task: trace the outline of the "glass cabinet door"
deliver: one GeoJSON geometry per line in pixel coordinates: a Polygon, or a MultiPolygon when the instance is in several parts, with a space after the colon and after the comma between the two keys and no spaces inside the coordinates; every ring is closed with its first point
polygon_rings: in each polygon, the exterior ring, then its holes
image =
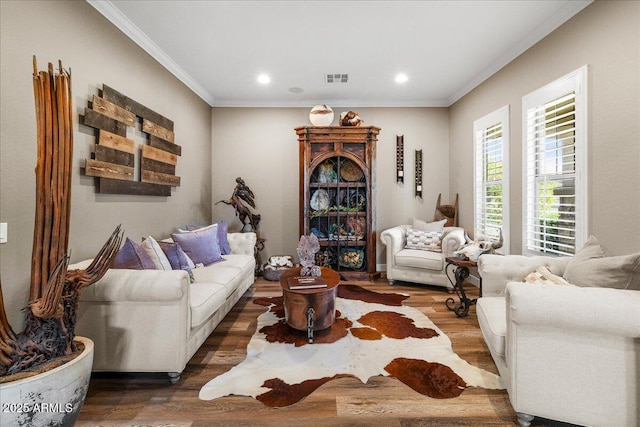
{"type": "Polygon", "coordinates": [[[308,209],[308,230],[319,238],[321,247],[316,260],[317,264],[341,271],[367,271],[366,249],[367,243],[367,208],[368,200],[366,175],[360,166],[351,159],[341,156],[332,156],[321,162],[310,174],[308,209]]]}

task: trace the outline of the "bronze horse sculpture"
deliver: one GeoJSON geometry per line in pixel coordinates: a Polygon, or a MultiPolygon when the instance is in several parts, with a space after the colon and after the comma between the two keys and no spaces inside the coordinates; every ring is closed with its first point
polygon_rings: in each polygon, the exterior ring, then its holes
{"type": "Polygon", "coordinates": [[[252,231],[257,231],[258,226],[261,218],[259,214],[254,214],[251,209],[255,209],[254,194],[241,177],[237,177],[236,180],[236,185],[230,199],[228,200],[220,200],[215,204],[223,203],[234,207],[236,216],[238,216],[243,225],[241,231],[245,231],[245,228],[249,225],[252,231]]]}

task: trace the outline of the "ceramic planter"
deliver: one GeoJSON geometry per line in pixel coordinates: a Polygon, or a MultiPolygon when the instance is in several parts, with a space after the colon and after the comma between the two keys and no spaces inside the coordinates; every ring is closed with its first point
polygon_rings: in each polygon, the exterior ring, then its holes
{"type": "Polygon", "coordinates": [[[76,358],[52,370],[24,379],[0,384],[0,395],[2,395],[2,425],[13,426],[73,426],[81,409],[88,389],[91,373],[94,349],[93,341],[87,338],[75,336],[75,340],[84,344],[84,351],[76,358]]]}

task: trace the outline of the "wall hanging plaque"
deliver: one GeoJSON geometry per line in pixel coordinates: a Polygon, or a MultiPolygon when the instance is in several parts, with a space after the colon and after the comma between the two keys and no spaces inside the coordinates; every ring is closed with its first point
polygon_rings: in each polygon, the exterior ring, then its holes
{"type": "Polygon", "coordinates": [[[415,150],[415,197],[419,197],[422,198],[422,150],[415,150]]]}
{"type": "Polygon", "coordinates": [[[404,135],[397,135],[396,138],[396,182],[404,183],[404,135]]]}
{"type": "Polygon", "coordinates": [[[97,142],[92,158],[86,160],[85,175],[97,178],[97,193],[116,194],[170,196],[172,187],[180,186],[180,177],[175,175],[178,156],[181,156],[181,146],[175,144],[174,122],[144,106],[104,84],[101,97],[94,95],[92,105],[84,110],[83,124],[96,129],[97,142]],[[133,140],[126,137],[128,127],[135,127],[137,121],[141,121],[141,130],[148,140],[139,150],[133,140]],[[140,156],[139,167],[139,180],[135,179],[135,157],[138,152],[140,156]]]}

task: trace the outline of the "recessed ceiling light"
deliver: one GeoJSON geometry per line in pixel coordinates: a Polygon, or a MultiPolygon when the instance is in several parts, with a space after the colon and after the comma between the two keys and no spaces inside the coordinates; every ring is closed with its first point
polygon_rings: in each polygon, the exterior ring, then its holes
{"type": "Polygon", "coordinates": [[[304,91],[304,89],[299,87],[293,87],[289,88],[289,90],[290,92],[298,94],[299,93],[303,93],[304,91]]]}
{"type": "Polygon", "coordinates": [[[271,80],[269,76],[265,74],[260,74],[257,79],[259,83],[264,84],[268,84],[271,80]]]}
{"type": "Polygon", "coordinates": [[[408,81],[408,76],[405,74],[400,73],[402,74],[396,74],[395,81],[397,83],[404,83],[408,81]]]}

